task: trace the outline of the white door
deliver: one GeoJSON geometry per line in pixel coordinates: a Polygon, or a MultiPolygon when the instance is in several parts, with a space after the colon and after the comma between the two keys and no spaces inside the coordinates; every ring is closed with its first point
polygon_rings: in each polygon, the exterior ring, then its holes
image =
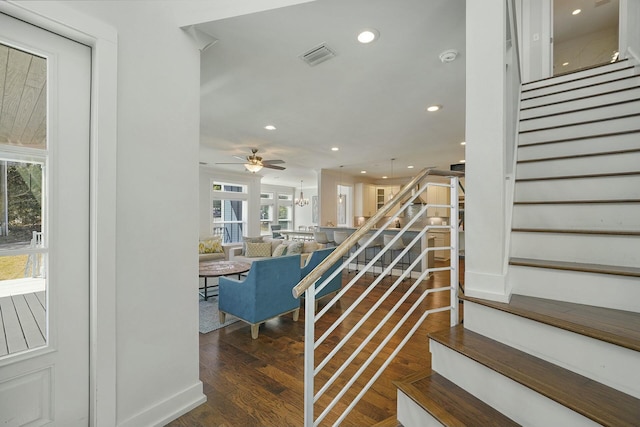
{"type": "Polygon", "coordinates": [[[0,426],[34,425],[87,426],[89,418],[89,144],[91,52],[90,48],[0,13],[0,171],[2,175],[2,216],[0,220],[0,326],[0,351],[0,426]]]}

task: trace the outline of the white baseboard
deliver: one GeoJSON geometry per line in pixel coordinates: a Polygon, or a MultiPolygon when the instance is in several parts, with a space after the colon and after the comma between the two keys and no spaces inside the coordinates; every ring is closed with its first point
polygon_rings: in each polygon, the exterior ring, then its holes
{"type": "Polygon", "coordinates": [[[118,424],[119,427],[155,426],[160,427],[165,425],[200,405],[206,401],[206,397],[203,393],[203,385],[201,381],[197,381],[194,385],[173,395],[169,398],[154,405],[118,424]]]}

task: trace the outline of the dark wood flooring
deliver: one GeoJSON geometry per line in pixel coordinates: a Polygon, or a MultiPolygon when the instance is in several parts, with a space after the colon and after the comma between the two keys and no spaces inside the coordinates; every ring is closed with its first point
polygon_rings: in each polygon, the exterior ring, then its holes
{"type": "MultiPolygon", "coordinates": [[[[297,323],[288,315],[272,320],[261,326],[258,339],[251,340],[249,324],[238,322],[224,328],[200,336],[200,371],[207,402],[169,424],[173,427],[223,426],[303,426],[303,347],[304,317],[302,312],[297,323]]],[[[431,315],[345,420],[342,426],[370,426],[396,416],[396,388],[392,382],[430,367],[430,356],[426,334],[449,327],[449,311],[431,315]]],[[[342,298],[340,307],[332,307],[317,324],[316,333],[325,329],[327,323],[337,318],[366,289],[373,279],[368,273],[342,298]]],[[[444,287],[449,285],[449,271],[435,273],[431,278],[420,285],[419,289],[444,287]]],[[[386,279],[365,298],[362,306],[367,307],[375,303],[392,282],[386,279]]],[[[421,311],[449,300],[449,291],[431,294],[420,306],[421,311]]],[[[316,359],[326,354],[339,340],[332,334],[327,341],[327,347],[316,350],[316,359]]],[[[347,369],[337,382],[343,384],[353,375],[359,363],[356,358],[356,367],[347,369]]],[[[348,392],[336,408],[344,408],[357,392],[348,392]]],[[[329,372],[341,364],[340,356],[328,363],[329,372]]],[[[336,332],[342,333],[354,325],[347,319],[336,332]]],[[[337,416],[332,412],[321,425],[331,425],[337,416]]],[[[319,382],[324,382],[330,373],[319,375],[319,382]]],[[[345,283],[354,276],[345,274],[342,279],[345,283]]],[[[398,300],[392,299],[383,305],[389,307],[398,300]]],[[[399,287],[406,289],[410,286],[408,280],[399,287]]],[[[409,298],[407,304],[412,303],[416,298],[409,298]]],[[[464,265],[461,259],[461,278],[464,265]]],[[[329,396],[337,393],[329,389],[329,396]]],[[[384,347],[383,353],[392,351],[384,347]]],[[[320,309],[325,305],[320,301],[320,309]]],[[[316,417],[320,410],[316,407],[316,417]]],[[[393,337],[392,342],[400,340],[393,337]]],[[[354,348],[357,344],[346,346],[354,348]]]]}

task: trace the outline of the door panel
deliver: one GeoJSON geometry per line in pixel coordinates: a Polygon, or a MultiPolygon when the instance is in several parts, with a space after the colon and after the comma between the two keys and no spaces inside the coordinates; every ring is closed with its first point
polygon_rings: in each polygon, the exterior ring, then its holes
{"type": "MultiPolygon", "coordinates": [[[[1,91],[0,126],[0,160],[5,162],[4,170],[11,170],[15,181],[2,187],[9,197],[27,197],[35,207],[40,202],[40,210],[32,213],[36,220],[26,220],[28,214],[12,206],[9,215],[3,203],[4,219],[0,217],[0,311],[5,306],[24,313],[32,313],[34,319],[5,324],[3,315],[12,316],[11,310],[0,313],[0,328],[15,334],[18,326],[28,344],[3,353],[0,341],[0,425],[41,425],[52,422],[61,426],[87,426],[89,413],[89,139],[91,52],[90,48],[0,13],[0,44],[6,47],[6,74],[0,76],[1,91]],[[9,270],[2,261],[23,260],[25,267],[13,268],[13,278],[3,280],[1,275],[9,270]],[[10,241],[24,223],[31,224],[30,234],[10,241]]],[[[4,59],[0,45],[0,63],[4,59]]]]}

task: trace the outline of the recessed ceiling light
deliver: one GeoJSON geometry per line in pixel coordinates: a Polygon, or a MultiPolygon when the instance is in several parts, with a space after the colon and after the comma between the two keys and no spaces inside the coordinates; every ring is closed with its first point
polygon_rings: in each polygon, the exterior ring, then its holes
{"type": "Polygon", "coordinates": [[[564,66],[570,65],[569,64],[569,62],[565,62],[561,65],[564,66]]]}
{"type": "Polygon", "coordinates": [[[434,105],[427,107],[427,111],[430,112],[435,112],[441,109],[441,106],[437,105],[434,105]]]}
{"type": "Polygon", "coordinates": [[[360,172],[361,174],[365,174],[368,172],[365,170],[361,170],[360,172]]]}
{"type": "Polygon", "coordinates": [[[365,44],[370,43],[374,41],[379,37],[379,33],[377,30],[373,29],[366,29],[362,31],[358,34],[357,38],[359,42],[365,44]]]}
{"type": "Polygon", "coordinates": [[[339,148],[337,147],[332,147],[331,150],[334,151],[339,151],[339,148]]]}
{"type": "Polygon", "coordinates": [[[581,13],[581,9],[577,9],[573,11],[572,14],[573,15],[579,15],[577,14],[581,13]]]}
{"type": "Polygon", "coordinates": [[[407,166],[408,169],[412,169],[415,167],[412,165],[407,166]]]}
{"type": "Polygon", "coordinates": [[[466,145],[466,141],[463,141],[459,144],[462,145],[466,145]]]}
{"type": "Polygon", "coordinates": [[[463,159],[458,162],[462,163],[466,163],[466,160],[463,159]]]}
{"type": "Polygon", "coordinates": [[[386,179],[389,177],[385,175],[386,176],[382,176],[382,179],[386,179]]]}
{"type": "Polygon", "coordinates": [[[276,128],[276,127],[272,125],[268,125],[264,127],[267,130],[275,130],[276,128]]]}

